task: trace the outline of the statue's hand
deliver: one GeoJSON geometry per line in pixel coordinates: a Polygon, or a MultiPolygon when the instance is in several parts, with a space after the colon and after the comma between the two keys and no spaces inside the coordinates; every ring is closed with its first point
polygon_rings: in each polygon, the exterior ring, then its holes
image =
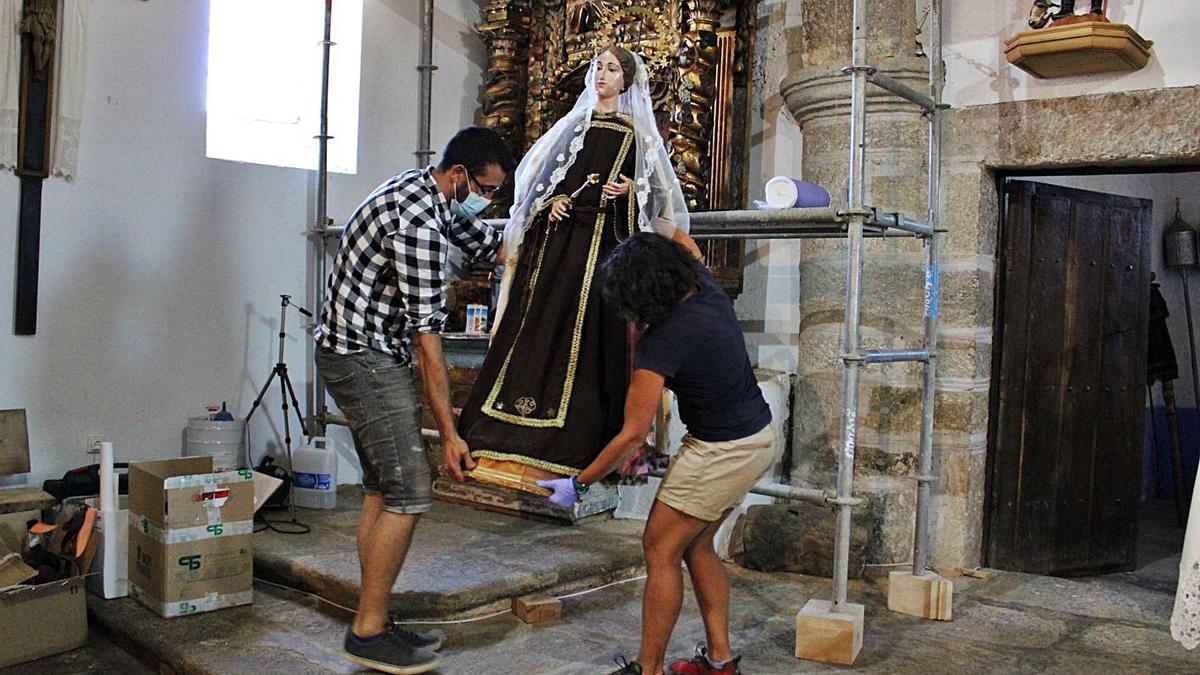
{"type": "Polygon", "coordinates": [[[633,184],[632,180],[622,174],[618,182],[609,182],[602,188],[603,194],[610,199],[628,195],[633,184]]]}
{"type": "Polygon", "coordinates": [[[550,210],[549,219],[551,223],[556,223],[564,219],[569,212],[571,205],[570,201],[565,199],[561,199],[552,203],[550,210]]]}

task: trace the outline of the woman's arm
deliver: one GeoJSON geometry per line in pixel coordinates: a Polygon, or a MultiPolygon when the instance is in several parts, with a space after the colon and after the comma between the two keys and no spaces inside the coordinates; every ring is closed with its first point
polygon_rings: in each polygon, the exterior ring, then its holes
{"type": "Polygon", "coordinates": [[[663,376],[650,370],[638,368],[634,370],[626,397],[623,428],[605,447],[592,463],[577,476],[578,483],[585,486],[599,481],[616,469],[643,444],[650,430],[657,410],[665,380],[663,376]]]}
{"type": "Polygon", "coordinates": [[[702,262],[704,261],[703,255],[694,239],[687,233],[677,228],[676,227],[670,237],[672,240],[682,245],[690,251],[696,258],[702,262]]]}
{"type": "Polygon", "coordinates": [[[538,480],[536,485],[553,490],[548,501],[561,507],[569,508],[579,501],[581,489],[602,479],[618,467],[644,443],[653,421],[664,384],[663,375],[644,369],[635,369],[627,392],[624,423],[621,431],[605,447],[592,463],[577,476],[550,480],[538,480]]]}

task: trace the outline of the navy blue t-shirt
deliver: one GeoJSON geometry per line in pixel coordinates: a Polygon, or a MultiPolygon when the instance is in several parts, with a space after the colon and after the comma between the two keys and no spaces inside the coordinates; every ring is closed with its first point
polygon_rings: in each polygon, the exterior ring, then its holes
{"type": "Polygon", "coordinates": [[[725,441],[743,438],[759,432],[771,422],[771,412],[762,395],[748,357],[744,339],[731,302],[707,268],[697,265],[698,292],[671,310],[663,319],[646,331],[637,344],[634,362],[636,367],[652,371],[664,376],[666,385],[677,395],[682,421],[692,436],[703,441],[725,441]]]}

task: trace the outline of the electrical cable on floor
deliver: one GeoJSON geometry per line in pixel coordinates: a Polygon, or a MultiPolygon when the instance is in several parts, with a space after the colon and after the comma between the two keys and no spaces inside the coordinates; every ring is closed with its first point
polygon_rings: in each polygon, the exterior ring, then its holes
{"type": "Polygon", "coordinates": [[[627,583],[646,579],[647,575],[643,575],[613,582],[591,589],[586,589],[565,595],[553,596],[557,599],[562,600],[573,598],[609,588],[615,586],[627,583]]]}
{"type": "MultiPolygon", "coordinates": [[[[400,625],[452,625],[473,623],[512,613],[509,609],[499,611],[476,617],[454,620],[394,620],[393,623],[400,625]]],[[[356,610],[344,606],[314,593],[290,586],[266,580],[255,576],[254,581],[269,586],[307,596],[326,604],[352,614],[356,614],[356,610]]],[[[613,582],[597,587],[555,597],[560,600],[570,599],[623,584],[646,579],[646,575],[639,576],[613,582]]]]}

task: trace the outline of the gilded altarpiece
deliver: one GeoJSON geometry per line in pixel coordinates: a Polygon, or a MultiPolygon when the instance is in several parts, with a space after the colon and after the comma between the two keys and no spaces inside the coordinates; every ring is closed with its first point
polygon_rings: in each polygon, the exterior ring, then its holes
{"type": "MultiPolygon", "coordinates": [[[[755,3],[730,0],[492,0],[483,6],[483,20],[477,28],[489,51],[489,66],[481,101],[482,124],[503,134],[520,156],[562,115],[569,111],[584,86],[584,76],[594,54],[613,42],[641,55],[647,66],[660,130],[669,145],[674,166],[692,211],[739,208],[745,206],[750,62],[753,57],[755,3]]],[[[709,264],[732,297],[740,293],[742,285],[741,242],[701,241],[709,264]]],[[[507,205],[498,205],[496,215],[503,215],[507,205]]]]}

